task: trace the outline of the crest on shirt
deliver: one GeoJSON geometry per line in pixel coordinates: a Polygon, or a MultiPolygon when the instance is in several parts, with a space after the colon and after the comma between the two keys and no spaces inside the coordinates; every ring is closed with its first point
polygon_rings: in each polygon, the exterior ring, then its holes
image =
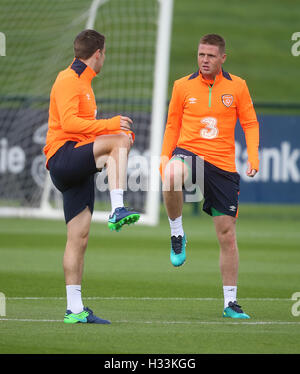
{"type": "Polygon", "coordinates": [[[224,94],[223,96],[222,94],[222,100],[223,104],[227,107],[230,107],[232,105],[233,101],[234,100],[233,95],[228,94],[224,94]]]}

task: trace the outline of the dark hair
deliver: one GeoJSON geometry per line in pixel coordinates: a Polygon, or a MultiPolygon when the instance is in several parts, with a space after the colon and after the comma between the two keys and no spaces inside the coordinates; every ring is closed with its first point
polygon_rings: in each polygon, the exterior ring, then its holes
{"type": "Polygon", "coordinates": [[[219,48],[220,53],[223,54],[225,51],[225,42],[224,38],[217,34],[207,34],[200,38],[199,44],[206,44],[218,46],[219,48]]]}
{"type": "Polygon", "coordinates": [[[79,58],[84,60],[89,58],[94,54],[96,50],[100,49],[100,51],[102,51],[104,47],[105,40],[105,36],[101,34],[94,30],[87,29],[79,33],[76,37],[74,41],[74,54],[76,58],[79,58]]]}

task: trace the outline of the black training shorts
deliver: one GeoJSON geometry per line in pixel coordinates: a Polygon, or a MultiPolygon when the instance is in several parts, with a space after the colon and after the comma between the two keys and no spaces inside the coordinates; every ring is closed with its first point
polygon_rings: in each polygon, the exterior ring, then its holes
{"type": "Polygon", "coordinates": [[[238,201],[240,181],[240,175],[235,172],[229,172],[219,168],[204,160],[195,154],[182,148],[176,147],[172,155],[182,159],[189,167],[192,173],[192,183],[204,187],[204,191],[202,191],[204,197],[203,210],[210,215],[212,215],[211,207],[222,213],[236,218],[238,214],[238,201]]]}
{"type": "Polygon", "coordinates": [[[95,196],[94,174],[99,170],[97,170],[93,153],[93,143],[91,143],[75,148],[77,143],[73,141],[68,141],[48,160],[48,166],[51,178],[55,187],[63,194],[63,205],[66,224],[88,206],[92,214],[93,213],[95,196]]]}

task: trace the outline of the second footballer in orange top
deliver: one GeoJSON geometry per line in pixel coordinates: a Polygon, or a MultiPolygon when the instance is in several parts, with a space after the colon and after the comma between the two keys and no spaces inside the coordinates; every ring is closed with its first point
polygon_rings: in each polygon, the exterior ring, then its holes
{"type": "Polygon", "coordinates": [[[235,127],[238,118],[245,134],[248,154],[248,168],[246,172],[249,177],[254,177],[259,169],[258,149],[259,145],[259,127],[252,101],[245,80],[224,70],[223,65],[226,59],[225,46],[225,40],[218,34],[207,34],[201,38],[198,47],[198,65],[199,69],[195,72],[175,81],[171,98],[162,148],[160,169],[163,182],[163,196],[171,231],[171,244],[170,261],[176,267],[181,266],[186,260],[186,251],[187,235],[184,230],[182,220],[183,197],[182,186],[188,181],[198,185],[201,181],[202,192],[204,197],[203,210],[212,216],[220,248],[220,269],[222,278],[224,295],[224,307],[223,316],[234,318],[249,318],[237,303],[238,249],[236,241],[235,221],[238,215],[238,202],[240,177],[236,170],[235,161],[235,127]],[[201,167],[196,166],[199,159],[201,167]]]}

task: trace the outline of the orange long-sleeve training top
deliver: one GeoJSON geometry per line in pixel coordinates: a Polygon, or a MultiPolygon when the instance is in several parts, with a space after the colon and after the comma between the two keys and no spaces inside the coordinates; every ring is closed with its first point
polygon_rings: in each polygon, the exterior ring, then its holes
{"type": "Polygon", "coordinates": [[[245,134],[249,162],[252,168],[258,170],[259,166],[258,148],[259,144],[259,126],[251,98],[245,80],[222,70],[216,77],[214,81],[210,82],[204,79],[200,71],[175,81],[169,108],[161,155],[163,160],[161,166],[161,174],[166,164],[166,160],[170,159],[173,151],[177,147],[181,147],[198,155],[217,167],[230,172],[236,172],[235,157],[235,128],[238,117],[245,134]]]}
{"type": "MultiPolygon", "coordinates": [[[[47,161],[56,153],[56,151],[68,141],[73,141],[78,142],[76,147],[93,142],[98,135],[120,133],[120,116],[116,116],[109,119],[96,119],[97,109],[94,93],[91,84],[92,80],[96,75],[95,71],[78,59],[74,59],[71,65],[66,69],[59,73],[51,90],[50,99],[48,129],[44,151],[47,161]]],[[[128,131],[132,136],[134,140],[134,135],[131,131],[128,131]]]]}

